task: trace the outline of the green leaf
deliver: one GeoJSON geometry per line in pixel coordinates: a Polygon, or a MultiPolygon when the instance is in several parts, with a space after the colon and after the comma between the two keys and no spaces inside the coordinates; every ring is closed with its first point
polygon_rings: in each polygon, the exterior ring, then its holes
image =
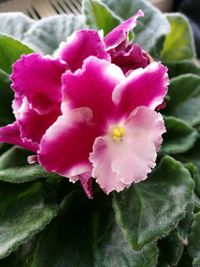
{"type": "Polygon", "coordinates": [[[12,147],[12,148],[8,150],[3,154],[0,157],[0,180],[7,182],[14,183],[22,183],[27,182],[41,178],[55,176],[55,174],[50,174],[46,172],[45,171],[40,165],[32,165],[28,164],[27,159],[27,157],[31,155],[32,153],[24,149],[17,147],[12,147]]]}
{"type": "Polygon", "coordinates": [[[194,223],[193,221],[191,233],[189,239],[189,246],[188,250],[191,257],[195,259],[193,261],[193,266],[195,267],[199,267],[200,265],[200,213],[197,213],[195,216],[194,223]]]}
{"type": "Polygon", "coordinates": [[[172,116],[174,116],[186,121],[189,125],[193,126],[199,123],[200,123],[200,77],[196,75],[192,74],[185,74],[172,79],[171,80],[168,95],[169,93],[169,101],[165,110],[164,111],[165,114],[172,116]]]}
{"type": "Polygon", "coordinates": [[[30,267],[30,265],[32,261],[32,257],[36,247],[39,235],[40,234],[36,234],[29,240],[20,245],[12,254],[5,258],[1,260],[0,261],[0,266],[3,267],[30,267]]]}
{"type": "Polygon", "coordinates": [[[167,63],[169,77],[171,78],[184,74],[190,74],[188,73],[200,75],[200,63],[199,65],[198,61],[192,60],[185,60],[183,61],[175,62],[171,63],[167,63]]]}
{"type": "Polygon", "coordinates": [[[194,164],[190,162],[189,164],[188,162],[185,166],[190,172],[193,179],[195,183],[195,191],[200,198],[200,174],[197,166],[194,164]]]}
{"type": "Polygon", "coordinates": [[[186,208],[186,214],[184,218],[180,221],[177,228],[177,233],[178,231],[179,236],[182,240],[183,243],[186,247],[188,244],[188,237],[190,233],[192,224],[194,217],[194,213],[193,211],[194,207],[194,203],[191,201],[186,208]]]}
{"type": "Polygon", "coordinates": [[[19,59],[22,54],[28,54],[34,52],[30,48],[16,39],[13,38],[13,37],[0,33],[0,65],[2,70],[8,73],[11,73],[12,69],[11,67],[14,62],[18,59],[19,59]]]}
{"type": "MultiPolygon", "coordinates": [[[[200,171],[200,152],[199,154],[200,148],[200,138],[199,138],[193,147],[194,148],[192,148],[187,152],[182,155],[178,156],[180,155],[177,156],[178,160],[182,161],[184,163],[193,163],[197,166],[199,173],[200,171]]],[[[197,185],[197,181],[195,181],[195,182],[197,186],[196,188],[198,191],[199,193],[199,186],[197,185]]],[[[197,178],[198,180],[198,177],[197,178]]]]}
{"type": "Polygon", "coordinates": [[[6,152],[6,151],[12,147],[12,145],[10,144],[4,143],[0,143],[0,155],[1,155],[6,152]]]}
{"type": "Polygon", "coordinates": [[[41,182],[32,183],[17,185],[5,183],[1,183],[0,190],[0,211],[1,215],[0,220],[0,258],[6,257],[22,243],[27,240],[40,231],[45,227],[56,214],[57,210],[54,193],[51,188],[47,186],[42,186],[41,182]]]}
{"type": "Polygon", "coordinates": [[[194,42],[192,32],[188,21],[186,17],[182,15],[177,13],[174,14],[170,14],[166,15],[171,27],[170,33],[167,35],[164,43],[164,47],[161,56],[162,61],[167,62],[177,62],[182,60],[191,59],[195,57],[195,53],[194,42]]]}
{"type": "Polygon", "coordinates": [[[191,258],[188,254],[186,250],[183,254],[183,255],[177,267],[193,267],[192,263],[192,259],[191,258]]]}
{"type": "Polygon", "coordinates": [[[119,194],[114,194],[113,205],[115,212],[117,221],[121,228],[124,235],[130,244],[136,249],[140,249],[145,245],[162,237],[167,235],[185,215],[185,210],[189,202],[191,201],[194,184],[189,172],[181,163],[168,156],[164,157],[158,167],[152,172],[147,180],[138,184],[133,185],[129,189],[125,190],[119,194]]]}
{"type": "Polygon", "coordinates": [[[186,215],[179,223],[177,229],[178,232],[180,237],[181,237],[182,241],[185,246],[188,246],[188,238],[191,231],[191,227],[194,219],[194,210],[196,209],[197,203],[200,208],[200,201],[197,195],[196,194],[197,191],[198,193],[200,178],[197,166],[196,166],[192,163],[188,163],[184,165],[190,172],[191,176],[193,179],[195,183],[195,186],[193,196],[191,202],[192,203],[189,203],[186,209],[186,215]]]}
{"type": "Polygon", "coordinates": [[[25,34],[23,40],[26,43],[30,44],[34,49],[35,50],[43,52],[45,54],[52,54],[59,46],[62,41],[66,41],[66,38],[71,35],[74,31],[79,30],[86,27],[83,21],[83,17],[81,16],[68,15],[64,14],[65,15],[59,15],[45,18],[33,24],[30,28],[25,34]]]}
{"type": "Polygon", "coordinates": [[[38,21],[31,20],[30,18],[18,12],[13,13],[6,13],[0,14],[0,32],[11,35],[25,43],[33,49],[38,52],[42,52],[45,54],[52,54],[59,46],[62,41],[66,41],[66,38],[72,34],[75,30],[79,30],[86,27],[84,20],[82,16],[66,15],[66,14],[55,16],[45,18],[38,21]]]}
{"type": "Polygon", "coordinates": [[[157,252],[157,248],[155,244],[151,244],[140,251],[134,251],[132,249],[124,238],[116,222],[111,206],[110,198],[104,195],[100,197],[96,195],[93,201],[88,200],[83,193],[73,192],[65,198],[62,204],[60,212],[56,218],[47,228],[42,235],[36,249],[31,267],[36,267],[40,266],[45,267],[56,267],[60,266],[81,267],[114,267],[119,266],[128,267],[156,267],[157,252]]]}
{"type": "Polygon", "coordinates": [[[14,120],[14,118],[11,105],[12,105],[13,96],[13,92],[10,87],[10,82],[8,74],[7,74],[3,71],[0,68],[0,126],[2,126],[6,125],[10,123],[14,120]]]}
{"type": "Polygon", "coordinates": [[[169,265],[170,266],[176,266],[180,260],[181,256],[182,256],[184,247],[181,239],[176,231],[171,233],[170,234],[170,235],[163,239],[158,242],[158,244],[160,252],[160,257],[162,257],[169,265]]]}
{"type": "Polygon", "coordinates": [[[194,144],[199,136],[198,132],[194,128],[190,126],[185,122],[177,118],[173,117],[166,117],[165,115],[164,120],[165,120],[166,132],[163,136],[164,141],[161,147],[160,153],[165,154],[170,154],[181,153],[185,152],[191,148],[194,144]]]}
{"type": "Polygon", "coordinates": [[[79,30],[86,27],[82,16],[67,15],[65,14],[62,15],[49,17],[36,21],[33,20],[21,13],[18,12],[14,13],[6,13],[0,14],[0,32],[10,35],[22,41],[33,49],[38,52],[42,52],[45,54],[53,54],[54,52],[59,46],[62,41],[66,41],[66,38],[71,35],[74,31],[79,30]]]}
{"type": "Polygon", "coordinates": [[[85,20],[87,25],[91,28],[104,31],[104,35],[108,34],[111,30],[121,23],[121,19],[112,12],[105,4],[100,2],[97,0],[83,0],[82,5],[83,9],[83,13],[85,16],[85,20]]]}
{"type": "Polygon", "coordinates": [[[0,13],[0,32],[5,34],[10,35],[19,40],[23,40],[24,36],[24,35],[29,28],[36,22],[27,16],[22,13],[18,12],[7,12],[5,13],[0,13]]]}
{"type": "Polygon", "coordinates": [[[160,61],[160,55],[163,48],[163,44],[165,39],[165,35],[162,35],[161,37],[157,39],[154,45],[149,52],[150,56],[155,60],[153,61],[160,61]]]}
{"type": "Polygon", "coordinates": [[[144,18],[140,19],[138,25],[134,30],[135,36],[134,42],[142,46],[143,49],[150,51],[155,45],[159,39],[168,33],[170,29],[168,21],[162,13],[145,0],[103,0],[104,3],[107,4],[110,9],[123,19],[127,19],[132,16],[140,9],[145,13],[144,18]]]}
{"type": "Polygon", "coordinates": [[[193,198],[195,212],[199,212],[200,210],[200,199],[198,195],[194,193],[193,198]]]}
{"type": "MultiPolygon", "coordinates": [[[[162,259],[161,259],[158,264],[157,267],[170,267],[170,266],[167,262],[162,259]]],[[[5,267],[7,267],[6,265],[5,267]]],[[[4,266],[3,265],[3,267],[4,267],[4,266]]]]}

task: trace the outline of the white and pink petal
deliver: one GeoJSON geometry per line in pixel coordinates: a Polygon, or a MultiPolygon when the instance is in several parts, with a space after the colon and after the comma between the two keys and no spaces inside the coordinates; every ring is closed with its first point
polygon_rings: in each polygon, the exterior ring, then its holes
{"type": "Polygon", "coordinates": [[[105,136],[101,137],[97,137],[94,143],[93,147],[93,151],[90,155],[90,160],[93,166],[92,177],[94,177],[101,188],[108,194],[113,191],[115,190],[118,192],[122,191],[126,186],[126,184],[124,184],[117,178],[117,174],[112,170],[112,164],[115,154],[114,156],[115,151],[113,145],[113,140],[111,140],[110,136],[105,136]]]}
{"type": "Polygon", "coordinates": [[[139,107],[133,111],[127,121],[124,122],[124,137],[120,140],[113,140],[112,136],[108,134],[102,137],[98,137],[94,142],[93,151],[90,155],[90,160],[93,165],[93,170],[92,175],[103,190],[107,193],[109,193],[115,190],[118,192],[128,187],[133,183],[136,183],[146,179],[148,174],[156,164],[157,151],[162,141],[162,135],[165,131],[164,121],[160,114],[146,107],[139,107]]]}

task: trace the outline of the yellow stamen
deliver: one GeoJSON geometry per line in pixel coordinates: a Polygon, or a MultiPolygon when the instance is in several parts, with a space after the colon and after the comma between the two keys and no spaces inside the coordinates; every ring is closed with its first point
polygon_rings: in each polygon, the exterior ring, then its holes
{"type": "Polygon", "coordinates": [[[123,127],[115,127],[112,131],[112,136],[114,140],[118,140],[122,138],[124,135],[125,130],[124,129],[123,127]]]}
{"type": "Polygon", "coordinates": [[[119,127],[119,130],[122,137],[123,137],[125,131],[123,127],[119,127]]]}

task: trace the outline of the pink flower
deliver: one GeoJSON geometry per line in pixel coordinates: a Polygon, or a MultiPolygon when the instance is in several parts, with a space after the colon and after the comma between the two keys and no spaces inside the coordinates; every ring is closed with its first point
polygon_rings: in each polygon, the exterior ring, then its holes
{"type": "Polygon", "coordinates": [[[82,69],[78,69],[76,72],[66,71],[63,77],[63,95],[64,99],[61,106],[62,114],[57,120],[46,132],[41,139],[40,146],[38,153],[38,159],[41,165],[49,172],[55,172],[72,180],[76,181],[78,176],[89,173],[88,177],[93,176],[102,189],[107,193],[115,190],[119,192],[132,184],[146,179],[148,174],[155,165],[156,153],[159,148],[162,141],[161,135],[165,132],[164,122],[162,116],[154,110],[158,105],[162,103],[167,91],[168,78],[166,73],[167,69],[159,63],[153,63],[144,69],[141,68],[130,73],[126,78],[120,68],[110,62],[93,57],[89,57],[84,62],[82,69]]]}
{"type": "MultiPolygon", "coordinates": [[[[102,41],[95,30],[84,30],[76,32],[69,38],[68,42],[62,45],[56,59],[35,54],[24,56],[13,65],[12,82],[12,87],[15,93],[15,98],[13,102],[13,111],[17,120],[10,125],[0,128],[0,141],[15,144],[33,151],[38,156],[30,158],[30,162],[38,161],[47,171],[57,173],[68,178],[73,182],[80,180],[84,189],[89,197],[92,198],[91,183],[91,175],[102,188],[107,194],[115,190],[119,192],[132,184],[146,179],[148,174],[155,165],[157,152],[162,141],[162,135],[165,131],[163,119],[161,115],[155,111],[156,107],[162,103],[167,91],[168,80],[166,67],[159,63],[154,62],[145,67],[134,70],[127,67],[128,73],[126,73],[125,68],[112,64],[115,52],[121,51],[122,58],[127,56],[122,48],[129,49],[130,43],[126,47],[128,33],[136,24],[136,19],[142,13],[137,13],[135,17],[128,20],[114,30],[102,41]],[[109,50],[111,46],[117,51],[109,50]]],[[[135,48],[130,48],[131,52],[135,48]]]]}

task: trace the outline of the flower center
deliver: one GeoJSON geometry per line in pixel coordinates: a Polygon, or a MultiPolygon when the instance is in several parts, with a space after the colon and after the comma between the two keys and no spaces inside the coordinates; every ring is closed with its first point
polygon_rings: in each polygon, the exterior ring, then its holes
{"type": "Polygon", "coordinates": [[[123,127],[115,127],[112,131],[112,136],[114,140],[121,140],[123,138],[124,134],[125,131],[123,127]]]}

